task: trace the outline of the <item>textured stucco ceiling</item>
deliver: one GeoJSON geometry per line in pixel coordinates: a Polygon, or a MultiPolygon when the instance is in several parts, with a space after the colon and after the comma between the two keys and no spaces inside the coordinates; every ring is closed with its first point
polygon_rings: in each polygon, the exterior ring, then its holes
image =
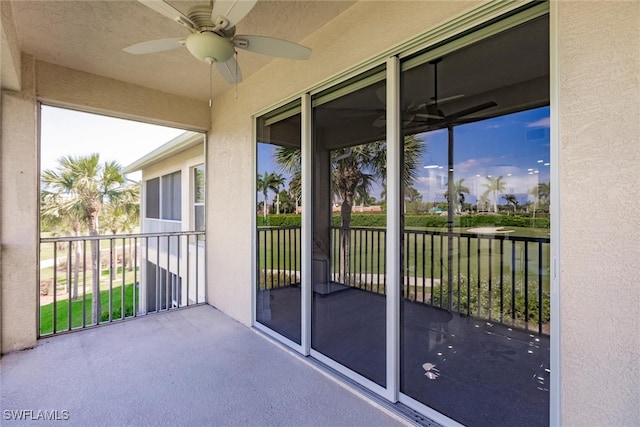
{"type": "MultiPolygon", "coordinates": [[[[21,50],[47,62],[191,98],[205,100],[209,97],[209,66],[191,56],[185,48],[145,55],[132,55],[122,51],[126,46],[155,39],[185,36],[189,33],[178,24],[134,0],[106,1],[13,1],[12,6],[21,50]]],[[[261,0],[255,7],[236,27],[237,34],[252,34],[269,36],[299,42],[352,5],[352,1],[275,1],[261,0]]],[[[245,79],[269,62],[273,58],[239,50],[238,61],[245,79]]],[[[214,70],[214,97],[230,87],[214,70]]],[[[171,5],[185,14],[191,6],[208,2],[172,1],[171,5]]]]}

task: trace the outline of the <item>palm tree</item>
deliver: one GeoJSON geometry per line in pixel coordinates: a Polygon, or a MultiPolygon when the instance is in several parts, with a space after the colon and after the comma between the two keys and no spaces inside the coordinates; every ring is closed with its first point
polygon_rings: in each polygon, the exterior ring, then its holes
{"type": "Polygon", "coordinates": [[[541,207],[544,206],[548,207],[549,205],[551,192],[550,187],[550,183],[548,182],[541,182],[543,183],[539,183],[537,187],[538,199],[540,203],[541,207]]]}
{"type": "MultiPolygon", "coordinates": [[[[102,210],[100,220],[103,227],[101,228],[110,230],[114,235],[121,231],[131,233],[139,223],[140,217],[140,183],[126,185],[118,196],[112,200],[108,200],[102,210]]],[[[124,257],[125,247],[122,248],[123,257],[123,261],[122,265],[123,269],[126,267],[124,259],[128,260],[131,267],[132,254],[131,241],[129,247],[129,257],[124,257]]],[[[115,270],[112,270],[112,274],[115,275],[115,270]]]]}
{"type": "Polygon", "coordinates": [[[263,216],[266,220],[267,215],[268,203],[268,191],[272,188],[273,174],[265,171],[265,174],[257,174],[257,190],[261,192],[264,196],[263,209],[263,216]]]}
{"type": "Polygon", "coordinates": [[[513,194],[507,194],[503,196],[503,197],[507,203],[513,205],[514,210],[514,214],[516,213],[518,205],[519,204],[515,195],[513,194]]]}
{"type": "Polygon", "coordinates": [[[271,188],[276,194],[276,214],[280,214],[280,187],[284,186],[286,182],[284,178],[281,174],[272,173],[273,177],[271,181],[271,188]]]}
{"type": "MultiPolygon", "coordinates": [[[[469,194],[470,192],[469,188],[463,185],[464,178],[458,180],[453,182],[453,195],[454,211],[459,212],[461,211],[465,201],[465,194],[469,194]]],[[[450,202],[449,192],[447,190],[444,194],[445,199],[450,202]]],[[[448,186],[448,182],[446,185],[448,186]]]]}
{"type": "MultiPolygon", "coordinates": [[[[353,205],[358,194],[368,194],[372,184],[377,178],[384,187],[386,183],[386,141],[377,141],[370,143],[336,150],[332,152],[331,166],[333,195],[340,201],[340,210],[341,224],[339,236],[341,255],[339,273],[341,280],[345,280],[347,267],[349,260],[350,236],[350,225],[353,205]]],[[[402,172],[402,177],[405,187],[411,186],[416,176],[416,172],[424,145],[424,141],[412,135],[404,138],[404,166],[402,172]]],[[[279,146],[275,152],[275,160],[282,170],[292,175],[294,180],[301,172],[301,149],[279,146]]]]}
{"type": "MultiPolygon", "coordinates": [[[[53,193],[58,192],[64,201],[63,211],[78,216],[87,228],[90,236],[98,236],[100,212],[106,203],[119,197],[122,191],[123,178],[120,165],[112,161],[100,163],[99,154],[95,153],[90,155],[75,157],[71,156],[63,157],[59,160],[59,165],[56,171],[44,171],[43,176],[43,182],[46,191],[53,193]]],[[[100,291],[99,287],[100,275],[100,264],[99,239],[91,240],[92,290],[92,322],[96,324],[100,321],[100,291]]]]}
{"type": "MultiPolygon", "coordinates": [[[[41,193],[41,219],[43,224],[54,230],[54,235],[66,235],[79,236],[82,230],[84,213],[77,205],[71,204],[66,196],[72,190],[72,180],[68,177],[48,170],[43,172],[42,176],[42,180],[45,186],[41,193]]],[[[80,247],[78,242],[71,241],[72,248],[71,249],[75,256],[72,284],[71,299],[78,299],[78,288],[80,257],[80,247]]],[[[54,266],[57,266],[57,260],[54,260],[54,266]]]]}
{"type": "Polygon", "coordinates": [[[484,184],[487,190],[486,190],[485,194],[491,193],[493,197],[494,212],[498,213],[497,202],[498,198],[498,194],[505,190],[505,183],[502,176],[496,177],[492,177],[490,176],[486,178],[489,180],[489,184],[484,184]]]}
{"type": "Polygon", "coordinates": [[[532,218],[535,219],[536,211],[538,205],[539,199],[539,186],[537,185],[528,191],[529,195],[535,198],[533,202],[533,213],[532,218]]]}

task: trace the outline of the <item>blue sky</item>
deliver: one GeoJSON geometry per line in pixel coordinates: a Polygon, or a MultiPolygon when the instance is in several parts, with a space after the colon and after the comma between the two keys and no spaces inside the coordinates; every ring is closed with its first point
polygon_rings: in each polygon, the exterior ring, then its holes
{"type": "MultiPolygon", "coordinates": [[[[123,167],[137,160],[156,148],[184,132],[184,130],[154,125],[65,109],[43,106],[41,117],[41,170],[57,168],[59,157],[70,155],[77,156],[86,155],[96,152],[100,153],[101,161],[118,161],[123,167]]],[[[127,175],[129,179],[140,180],[140,173],[127,175]]]]}
{"type": "MultiPolygon", "coordinates": [[[[466,200],[475,205],[476,198],[486,190],[487,176],[502,176],[506,189],[505,193],[516,194],[520,202],[525,203],[530,197],[526,194],[540,182],[549,182],[550,159],[549,120],[549,107],[543,107],[469,124],[454,127],[454,180],[464,179],[464,184],[471,191],[466,200]]],[[[416,135],[425,141],[426,145],[414,187],[422,194],[424,201],[443,201],[447,183],[448,141],[448,134],[446,129],[416,135]]],[[[258,144],[258,173],[271,172],[281,172],[273,160],[274,145],[258,144]]],[[[380,188],[373,190],[373,196],[379,198],[380,188]]]]}
{"type": "MultiPolygon", "coordinates": [[[[542,107],[475,123],[454,127],[454,180],[464,179],[464,185],[470,189],[469,202],[474,204],[477,197],[486,190],[487,178],[502,176],[505,183],[506,193],[514,193],[523,204],[528,200],[527,192],[541,182],[549,182],[550,159],[549,120],[549,107],[542,107]]],[[[447,156],[448,134],[446,129],[417,135],[426,141],[427,146],[423,153],[424,164],[414,187],[423,194],[423,201],[442,201],[447,179],[447,156]]]]}

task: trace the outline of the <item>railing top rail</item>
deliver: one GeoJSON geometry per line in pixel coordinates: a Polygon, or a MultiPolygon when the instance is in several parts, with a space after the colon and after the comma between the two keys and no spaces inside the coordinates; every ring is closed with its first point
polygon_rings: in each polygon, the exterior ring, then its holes
{"type": "Polygon", "coordinates": [[[292,226],[258,226],[258,231],[280,230],[291,230],[289,229],[297,230],[301,229],[301,225],[294,225],[292,226]]]}
{"type": "Polygon", "coordinates": [[[190,236],[205,235],[205,231],[180,231],[178,232],[164,232],[142,233],[120,234],[113,235],[85,236],[50,237],[44,237],[40,238],[40,243],[51,243],[60,242],[79,241],[104,240],[118,239],[137,238],[159,237],[174,236],[181,236],[185,235],[190,236]]]}
{"type": "MultiPolygon", "coordinates": [[[[514,236],[507,233],[501,234],[490,234],[461,232],[454,232],[450,234],[454,237],[471,238],[493,240],[525,242],[542,243],[550,243],[550,238],[540,237],[514,236]]],[[[403,232],[410,234],[417,234],[441,236],[449,236],[448,231],[423,230],[406,228],[403,232]]],[[[350,227],[346,228],[338,226],[332,226],[331,228],[335,230],[368,231],[386,232],[386,228],[372,227],[350,227]]],[[[285,226],[281,227],[277,226],[264,226],[258,227],[259,231],[281,230],[294,229],[300,229],[300,226],[285,226]]]]}
{"type": "MultiPolygon", "coordinates": [[[[550,243],[550,238],[538,237],[514,236],[507,233],[503,234],[488,234],[461,232],[453,232],[450,234],[454,237],[473,238],[495,240],[502,240],[526,242],[550,243]]],[[[441,231],[412,229],[407,228],[403,232],[410,234],[436,235],[439,236],[449,236],[449,232],[445,230],[441,231]]],[[[347,229],[357,231],[387,231],[383,228],[369,227],[350,227],[347,229]]],[[[332,229],[339,230],[344,229],[343,227],[333,226],[332,229]]]]}

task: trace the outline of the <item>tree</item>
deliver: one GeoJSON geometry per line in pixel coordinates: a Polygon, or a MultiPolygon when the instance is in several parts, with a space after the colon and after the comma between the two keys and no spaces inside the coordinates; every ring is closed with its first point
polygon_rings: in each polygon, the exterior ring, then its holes
{"type": "MultiPolygon", "coordinates": [[[[112,200],[107,201],[101,212],[100,219],[103,229],[110,230],[114,236],[119,232],[126,232],[131,233],[139,225],[140,215],[140,183],[130,183],[123,187],[121,192],[112,200]]],[[[129,244],[129,254],[126,258],[124,255],[125,247],[122,248],[123,258],[122,267],[125,268],[126,260],[131,267],[132,254],[131,241],[129,244]]],[[[112,276],[115,276],[115,270],[112,270],[112,276]]]]}
{"type": "MultiPolygon", "coordinates": [[[[54,230],[54,235],[66,235],[79,236],[82,230],[84,213],[80,206],[69,201],[68,194],[72,191],[73,181],[70,177],[64,174],[59,174],[53,171],[45,170],[42,175],[42,181],[45,187],[41,192],[41,220],[43,224],[54,230]]],[[[75,256],[71,295],[72,299],[78,299],[78,288],[80,257],[80,247],[78,242],[71,241],[71,249],[75,256]]],[[[54,260],[54,269],[57,264],[57,260],[54,260]]]]}
{"type": "Polygon", "coordinates": [[[412,186],[408,186],[407,188],[406,186],[404,193],[404,197],[405,201],[410,202],[417,202],[422,201],[423,197],[421,193],[416,189],[412,186]]]}
{"type": "MultiPolygon", "coordinates": [[[[111,161],[100,163],[99,154],[95,153],[90,155],[77,157],[69,156],[60,158],[58,167],[56,171],[48,170],[43,173],[43,182],[45,189],[45,197],[48,197],[46,193],[58,193],[62,201],[61,213],[67,213],[72,216],[77,215],[88,230],[90,236],[99,236],[99,221],[101,210],[105,204],[118,198],[121,194],[124,181],[119,163],[111,161]]],[[[97,324],[100,320],[100,259],[99,240],[94,238],[91,242],[92,290],[92,322],[97,324]]]]}
{"type": "Polygon", "coordinates": [[[492,177],[490,176],[486,178],[489,180],[489,183],[485,184],[486,190],[485,195],[492,193],[494,212],[498,213],[497,202],[499,193],[503,192],[505,189],[505,183],[502,176],[496,177],[492,177]]]}
{"type": "Polygon", "coordinates": [[[257,187],[258,191],[261,191],[264,197],[263,211],[263,215],[266,220],[268,209],[268,194],[269,190],[271,190],[278,194],[280,186],[284,185],[284,178],[279,174],[267,172],[265,170],[265,174],[257,174],[257,187]]]}
{"type": "Polygon", "coordinates": [[[285,181],[284,177],[280,174],[275,174],[274,172],[273,177],[271,184],[271,188],[276,194],[276,214],[280,214],[280,187],[284,186],[286,181],[285,181]]]}
{"type": "Polygon", "coordinates": [[[519,202],[518,204],[517,197],[513,194],[507,194],[503,196],[503,197],[507,203],[513,205],[514,210],[514,214],[516,213],[519,202]]]}
{"type": "MultiPolygon", "coordinates": [[[[384,187],[386,183],[386,141],[377,141],[371,143],[333,150],[331,161],[332,189],[334,197],[339,201],[341,224],[339,236],[341,257],[339,271],[340,277],[344,282],[349,261],[350,237],[350,228],[352,209],[357,195],[369,194],[372,183],[378,179],[384,187]]],[[[404,163],[402,171],[402,177],[405,187],[411,186],[416,176],[416,172],[424,145],[424,141],[412,135],[404,138],[404,163]]],[[[281,146],[276,149],[275,160],[282,170],[295,176],[301,173],[300,149],[281,146]]]]}
{"type": "Polygon", "coordinates": [[[543,182],[538,184],[537,189],[538,199],[542,209],[543,205],[547,210],[549,209],[550,195],[551,195],[550,184],[549,182],[543,182]]]}
{"type": "MultiPolygon", "coordinates": [[[[470,193],[469,187],[463,186],[464,178],[453,182],[453,195],[454,211],[459,212],[461,211],[465,201],[465,195],[470,193]]],[[[451,202],[449,195],[449,191],[447,190],[444,194],[445,199],[449,202],[451,202]]],[[[448,183],[447,184],[446,184],[448,189],[448,183]]]]}
{"type": "Polygon", "coordinates": [[[281,190],[278,195],[280,209],[282,213],[287,213],[294,212],[295,207],[294,206],[294,201],[289,192],[285,190],[281,190]]]}

